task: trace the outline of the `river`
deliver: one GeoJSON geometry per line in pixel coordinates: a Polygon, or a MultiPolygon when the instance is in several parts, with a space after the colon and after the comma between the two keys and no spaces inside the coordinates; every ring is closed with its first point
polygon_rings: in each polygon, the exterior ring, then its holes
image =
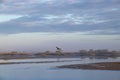
{"type": "Polygon", "coordinates": [[[42,62],[49,61],[57,61],[53,63],[37,63],[21,64],[6,64],[2,65],[1,63],[0,68],[0,80],[120,80],[120,71],[101,70],[90,70],[74,69],[60,69],[55,67],[57,66],[73,64],[84,64],[88,63],[103,62],[120,62],[120,58],[114,58],[100,59],[96,59],[82,58],[84,59],[80,58],[63,58],[58,61],[58,59],[46,58],[48,59],[41,58],[39,59],[21,59],[5,60],[0,60],[0,63],[7,62],[40,62],[44,61],[42,62]]]}

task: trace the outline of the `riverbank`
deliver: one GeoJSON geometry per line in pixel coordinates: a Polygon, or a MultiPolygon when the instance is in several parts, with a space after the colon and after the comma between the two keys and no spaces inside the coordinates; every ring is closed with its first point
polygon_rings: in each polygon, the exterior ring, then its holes
{"type": "Polygon", "coordinates": [[[77,69],[81,69],[94,70],[120,70],[120,62],[103,62],[99,63],[95,63],[83,64],[67,65],[59,66],[57,67],[59,68],[66,68],[77,69]]]}

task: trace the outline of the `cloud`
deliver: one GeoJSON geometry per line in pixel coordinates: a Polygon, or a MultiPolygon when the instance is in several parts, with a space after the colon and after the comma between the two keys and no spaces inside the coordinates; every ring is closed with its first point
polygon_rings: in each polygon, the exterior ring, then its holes
{"type": "Polygon", "coordinates": [[[117,6],[120,4],[117,1],[117,0],[116,1],[116,2],[112,0],[109,0],[109,2],[108,4],[108,0],[97,0],[97,3],[94,2],[96,1],[80,0],[62,0],[64,1],[58,0],[16,0],[18,1],[14,0],[4,0],[3,5],[2,5],[0,10],[1,14],[2,12],[6,13],[27,14],[33,14],[31,13],[37,14],[35,13],[46,14],[65,13],[73,11],[73,13],[78,12],[82,12],[86,11],[84,12],[90,11],[97,10],[97,9],[102,11],[105,8],[109,8],[115,6],[117,6]],[[111,6],[112,4],[113,6],[111,6]]]}
{"type": "Polygon", "coordinates": [[[118,0],[2,0],[4,1],[1,0],[0,10],[0,14],[22,15],[23,16],[16,19],[8,21],[4,22],[6,21],[0,23],[0,33],[3,34],[15,33],[32,32],[90,32],[90,34],[114,34],[120,34],[119,32],[120,28],[119,29],[120,23],[119,24],[120,18],[120,8],[119,10],[120,5],[120,1],[118,0]]]}
{"type": "Polygon", "coordinates": [[[0,3],[2,3],[2,0],[0,0],[0,3]]]}
{"type": "Polygon", "coordinates": [[[86,34],[93,35],[120,35],[120,34],[119,30],[111,29],[107,29],[103,30],[98,30],[88,31],[88,33],[86,34]]]}

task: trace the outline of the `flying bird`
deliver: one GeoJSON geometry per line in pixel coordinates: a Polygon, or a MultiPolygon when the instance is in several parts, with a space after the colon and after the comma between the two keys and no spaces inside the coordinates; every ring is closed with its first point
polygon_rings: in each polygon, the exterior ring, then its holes
{"type": "Polygon", "coordinates": [[[56,48],[57,50],[61,50],[61,48],[57,47],[56,48]]]}

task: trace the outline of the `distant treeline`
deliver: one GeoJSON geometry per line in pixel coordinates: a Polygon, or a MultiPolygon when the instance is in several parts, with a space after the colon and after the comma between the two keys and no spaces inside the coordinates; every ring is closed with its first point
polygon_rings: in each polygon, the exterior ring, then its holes
{"type": "Polygon", "coordinates": [[[92,49],[88,50],[80,50],[76,52],[68,52],[60,51],[52,52],[48,51],[35,53],[34,54],[23,52],[11,51],[13,52],[0,53],[0,58],[3,59],[8,59],[11,58],[9,59],[14,58],[51,58],[62,57],[60,58],[65,57],[65,58],[70,57],[84,57],[82,56],[87,57],[120,57],[120,51],[110,51],[106,49],[102,50],[95,50],[92,49]]]}

